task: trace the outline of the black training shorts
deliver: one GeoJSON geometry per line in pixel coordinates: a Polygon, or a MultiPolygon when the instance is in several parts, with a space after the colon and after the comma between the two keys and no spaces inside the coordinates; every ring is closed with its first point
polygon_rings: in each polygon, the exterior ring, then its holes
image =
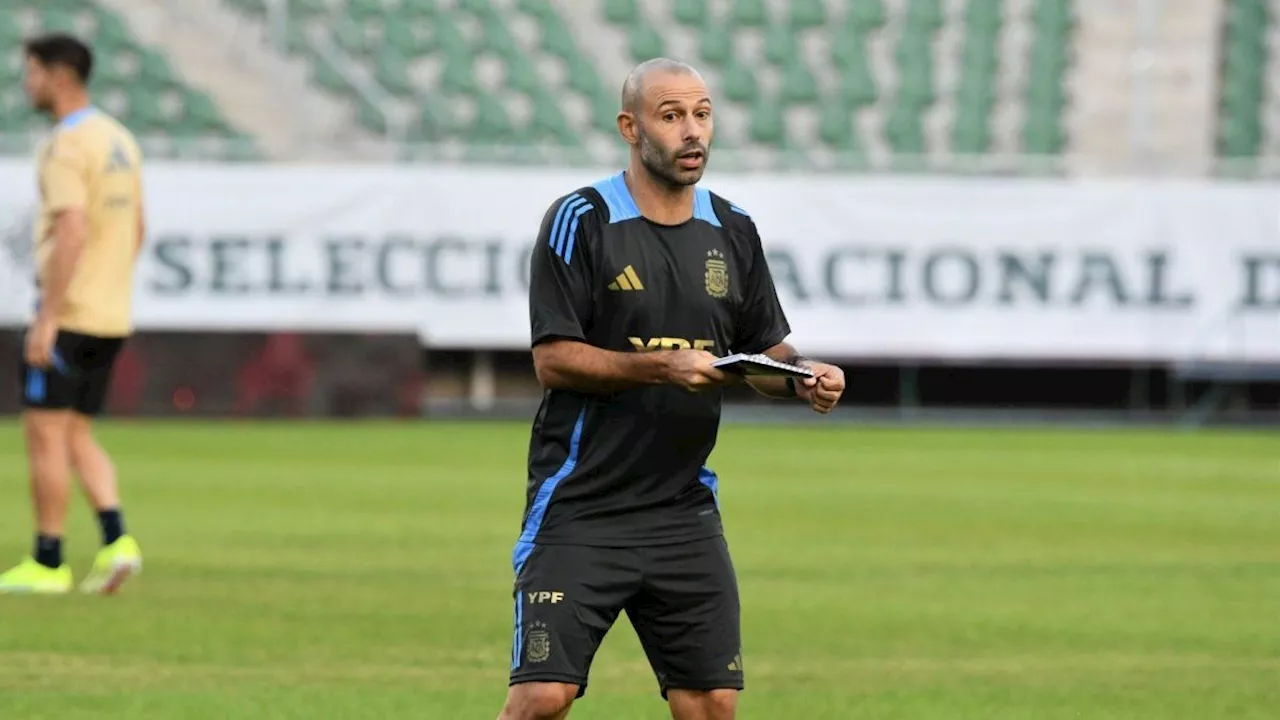
{"type": "Polygon", "coordinates": [[[22,360],[20,377],[24,407],[35,409],[58,410],[72,410],[83,415],[94,416],[101,412],[108,392],[113,365],[125,340],[121,338],[103,338],[67,331],[59,331],[55,344],[54,360],[51,366],[44,369],[32,367],[22,360]]]}
{"type": "Polygon", "coordinates": [[[621,611],[625,610],[649,659],[664,698],[669,689],[706,690],[743,688],[739,598],[736,577],[723,536],[690,542],[657,546],[612,548],[565,545],[536,545],[518,570],[515,585],[515,627],[510,684],[541,681],[574,684],[585,694],[590,666],[597,649],[621,611]]]}

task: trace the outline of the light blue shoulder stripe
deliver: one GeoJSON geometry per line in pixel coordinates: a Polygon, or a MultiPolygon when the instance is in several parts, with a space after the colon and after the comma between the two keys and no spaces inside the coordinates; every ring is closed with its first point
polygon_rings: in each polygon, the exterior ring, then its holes
{"type": "Polygon", "coordinates": [[[56,126],[55,130],[68,130],[77,126],[98,112],[97,108],[92,106],[87,106],[69,114],[62,119],[56,126]]]}
{"type": "Polygon", "coordinates": [[[722,227],[720,220],[716,214],[712,203],[710,191],[704,188],[699,187],[695,188],[694,203],[694,218],[707,222],[716,227],[722,227]]]}
{"type": "Polygon", "coordinates": [[[640,212],[626,185],[624,174],[620,172],[613,176],[600,180],[591,186],[599,192],[606,202],[609,213],[609,223],[613,224],[641,217],[640,212]]]}

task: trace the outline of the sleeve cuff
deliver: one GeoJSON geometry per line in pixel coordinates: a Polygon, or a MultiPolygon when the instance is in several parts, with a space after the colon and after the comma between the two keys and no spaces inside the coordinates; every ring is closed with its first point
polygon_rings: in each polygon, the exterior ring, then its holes
{"type": "Polygon", "coordinates": [[[571,331],[554,329],[532,334],[531,348],[543,343],[554,340],[567,340],[581,342],[587,342],[582,333],[578,331],[571,331]]]}
{"type": "Polygon", "coordinates": [[[762,342],[753,344],[749,346],[741,348],[735,348],[735,351],[750,354],[760,354],[783,342],[790,336],[791,332],[789,325],[784,325],[776,328],[770,333],[764,337],[762,342]]]}

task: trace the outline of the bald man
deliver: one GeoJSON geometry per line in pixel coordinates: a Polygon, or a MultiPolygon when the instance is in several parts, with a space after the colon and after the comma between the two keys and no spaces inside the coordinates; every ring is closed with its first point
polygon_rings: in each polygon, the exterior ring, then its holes
{"type": "Polygon", "coordinates": [[[844,376],[838,367],[805,360],[785,340],[791,331],[777,297],[755,225],[746,211],[698,186],[709,158],[713,131],[712,99],[696,69],[662,58],[638,66],[626,80],[617,125],[632,154],[627,170],[558,199],[545,214],[532,258],[530,298],[533,360],[545,394],[531,436],[525,521],[513,554],[515,619],[509,695],[499,720],[548,720],[566,717],[574,700],[586,692],[590,663],[603,638],[623,609],[634,626],[676,720],[730,720],[735,716],[738,692],[744,687],[737,582],[721,527],[716,474],[705,465],[718,434],[723,386],[744,380],[712,366],[719,355],[762,352],[775,359],[809,366],[815,377],[799,381],[774,377],[750,379],[756,390],[768,396],[801,399],[823,414],[831,411],[844,391],[844,376]]]}

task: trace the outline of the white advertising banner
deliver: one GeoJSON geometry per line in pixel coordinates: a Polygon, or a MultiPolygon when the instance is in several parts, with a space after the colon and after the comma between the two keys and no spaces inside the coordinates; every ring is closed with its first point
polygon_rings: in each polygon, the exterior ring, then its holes
{"type": "MultiPolygon", "coordinates": [[[[846,358],[893,358],[1280,361],[1280,195],[1273,185],[1255,184],[812,176],[804,175],[717,176],[711,173],[703,184],[750,212],[760,229],[796,344],[809,354],[846,358]]],[[[544,212],[556,198],[599,179],[599,174],[538,169],[151,165],[146,176],[149,231],[137,278],[135,312],[139,329],[415,331],[434,346],[517,349],[528,346],[527,258],[544,212]]],[[[0,163],[0,324],[21,325],[31,308],[30,224],[36,190],[30,163],[0,163]]]]}

